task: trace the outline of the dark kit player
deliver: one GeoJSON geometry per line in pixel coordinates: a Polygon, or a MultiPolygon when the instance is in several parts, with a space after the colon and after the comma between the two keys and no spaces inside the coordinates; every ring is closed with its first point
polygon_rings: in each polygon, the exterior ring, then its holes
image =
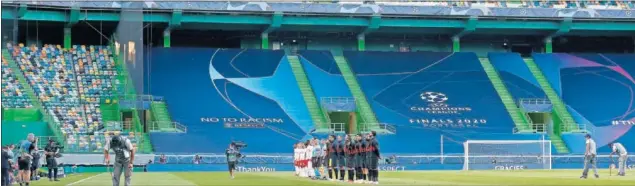
{"type": "Polygon", "coordinates": [[[346,164],[346,168],[348,171],[348,182],[352,182],[351,183],[355,180],[354,179],[355,158],[353,153],[354,151],[354,147],[353,140],[354,142],[353,136],[347,136],[345,143],[344,150],[346,159],[345,164],[346,164]]]}
{"type": "Polygon", "coordinates": [[[339,179],[340,181],[344,181],[344,177],[346,172],[345,169],[345,159],[346,159],[344,150],[345,146],[344,141],[343,141],[341,136],[337,136],[337,148],[336,148],[338,160],[337,168],[338,168],[340,175],[339,174],[339,179]]]}
{"type": "Polygon", "coordinates": [[[333,171],[336,171],[335,175],[335,179],[338,179],[337,171],[333,169],[338,166],[337,165],[338,158],[337,155],[337,150],[336,152],[337,145],[335,141],[335,136],[333,135],[329,135],[327,146],[328,152],[327,150],[328,162],[328,169],[329,179],[332,180],[333,180],[333,171]]]}
{"type": "Polygon", "coordinates": [[[365,178],[364,170],[365,166],[365,155],[364,148],[363,139],[361,134],[356,135],[357,141],[355,145],[355,154],[356,154],[355,158],[357,163],[356,164],[356,174],[357,178],[356,182],[358,183],[362,183],[365,178]]]}
{"type": "Polygon", "coordinates": [[[379,150],[379,145],[377,140],[376,139],[376,132],[372,130],[368,137],[368,141],[367,152],[368,152],[367,157],[369,161],[368,164],[368,172],[369,180],[371,183],[378,184],[378,163],[381,158],[379,150]]]}
{"type": "Polygon", "coordinates": [[[361,148],[360,152],[361,156],[362,168],[362,183],[367,182],[368,178],[368,167],[369,161],[368,156],[369,154],[368,149],[369,151],[368,144],[368,135],[362,135],[361,144],[361,148]]]}

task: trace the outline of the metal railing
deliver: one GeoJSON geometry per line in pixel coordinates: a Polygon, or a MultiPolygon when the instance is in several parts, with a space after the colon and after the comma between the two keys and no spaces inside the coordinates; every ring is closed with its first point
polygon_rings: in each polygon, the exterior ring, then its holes
{"type": "MultiPolygon", "coordinates": [[[[588,133],[587,128],[585,124],[581,124],[573,122],[569,122],[562,120],[561,119],[562,122],[560,126],[561,131],[565,132],[566,133],[588,133]]],[[[523,98],[519,100],[520,105],[521,104],[552,104],[552,103],[549,99],[545,98],[523,98]]]]}
{"type": "Polygon", "coordinates": [[[545,124],[531,124],[531,129],[527,130],[521,130],[517,127],[514,127],[512,132],[515,133],[547,133],[549,130],[550,132],[549,125],[545,124]]]}
{"type": "Polygon", "coordinates": [[[521,98],[519,101],[519,103],[530,104],[552,104],[550,100],[546,98],[521,98]]]}
{"type": "Polygon", "coordinates": [[[151,132],[163,132],[182,133],[186,133],[188,128],[184,125],[179,123],[180,122],[164,121],[152,121],[148,126],[148,131],[151,132]],[[167,128],[160,128],[163,126],[167,126],[167,128]]]}
{"type": "Polygon", "coordinates": [[[324,97],[322,98],[321,99],[321,103],[355,103],[356,101],[356,99],[352,97],[324,97]]]}
{"type": "Polygon", "coordinates": [[[564,134],[565,133],[589,133],[585,124],[573,123],[565,123],[563,122],[560,127],[564,134]]]}
{"type": "Polygon", "coordinates": [[[384,123],[380,123],[379,126],[380,129],[387,131],[393,134],[396,134],[396,127],[392,125],[384,123]]]}
{"type": "Polygon", "coordinates": [[[523,98],[518,100],[517,105],[521,110],[522,111],[526,113],[530,112],[534,113],[537,112],[542,112],[544,113],[551,112],[553,108],[553,104],[552,103],[549,99],[543,98],[523,98]]]}
{"type": "Polygon", "coordinates": [[[164,97],[162,96],[147,95],[125,94],[121,94],[117,96],[118,99],[123,100],[133,100],[150,101],[164,101],[164,97]]]}
{"type": "Polygon", "coordinates": [[[187,126],[184,125],[179,123],[180,122],[174,122],[175,126],[175,128],[179,131],[184,132],[182,133],[187,133],[187,126]]]}
{"type": "Polygon", "coordinates": [[[329,131],[333,132],[334,133],[345,133],[346,131],[345,124],[343,123],[330,123],[329,127],[329,131]]]}
{"type": "Polygon", "coordinates": [[[374,130],[380,134],[387,134],[385,133],[392,134],[396,134],[396,127],[390,124],[384,123],[360,123],[362,124],[358,126],[358,132],[363,133],[368,133],[374,130]],[[377,126],[375,127],[370,127],[372,126],[377,126]]]}

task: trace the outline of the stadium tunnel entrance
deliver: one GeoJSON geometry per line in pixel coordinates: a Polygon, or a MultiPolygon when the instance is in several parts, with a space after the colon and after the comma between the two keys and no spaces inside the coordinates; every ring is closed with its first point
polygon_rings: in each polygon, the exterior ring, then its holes
{"type": "Polygon", "coordinates": [[[550,130],[552,129],[548,129],[545,127],[549,127],[553,126],[553,122],[552,118],[551,113],[547,112],[529,112],[531,113],[527,113],[527,114],[531,121],[532,127],[533,130],[540,133],[545,132],[550,130]]]}
{"type": "Polygon", "coordinates": [[[358,127],[356,121],[357,121],[356,114],[355,112],[329,112],[328,111],[330,128],[336,133],[340,133],[353,134],[359,131],[357,128],[358,127]]]}

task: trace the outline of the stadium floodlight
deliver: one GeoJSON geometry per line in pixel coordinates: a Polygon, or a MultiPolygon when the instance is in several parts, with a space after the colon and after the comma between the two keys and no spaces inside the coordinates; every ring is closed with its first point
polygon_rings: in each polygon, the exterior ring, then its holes
{"type": "Polygon", "coordinates": [[[510,170],[533,169],[552,169],[552,164],[551,141],[547,140],[467,140],[464,144],[464,170],[483,170],[487,169],[494,170],[510,170]]]}

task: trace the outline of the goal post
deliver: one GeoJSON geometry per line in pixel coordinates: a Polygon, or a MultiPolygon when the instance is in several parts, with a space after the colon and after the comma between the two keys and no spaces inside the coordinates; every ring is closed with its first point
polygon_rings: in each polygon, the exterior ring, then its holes
{"type": "Polygon", "coordinates": [[[463,143],[464,147],[464,170],[511,170],[534,169],[552,169],[552,164],[551,141],[547,140],[468,140],[463,143]]]}

